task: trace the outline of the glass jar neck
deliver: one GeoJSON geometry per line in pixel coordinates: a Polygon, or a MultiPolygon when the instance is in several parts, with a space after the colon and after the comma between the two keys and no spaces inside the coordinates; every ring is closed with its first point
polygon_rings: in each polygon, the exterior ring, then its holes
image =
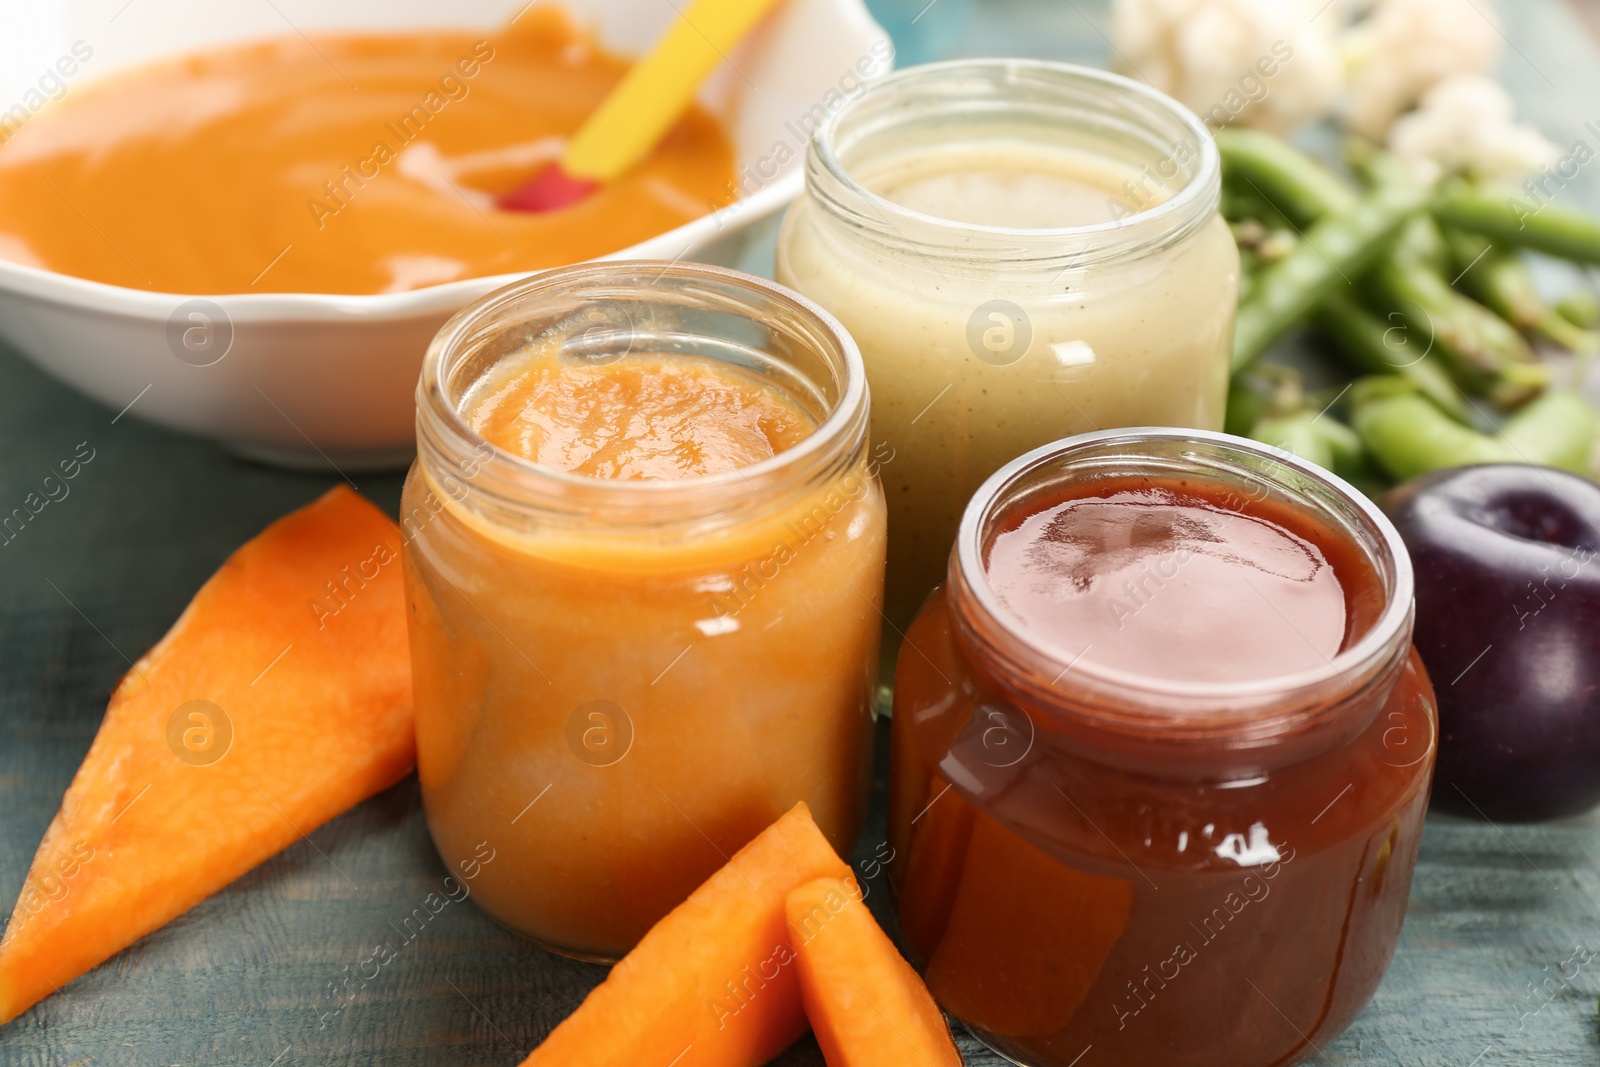
{"type": "Polygon", "coordinates": [[[941,269],[983,271],[1001,267],[1057,272],[1152,254],[1183,242],[1215,216],[1221,186],[1218,152],[1202,121],[1176,101],[1140,83],[1102,71],[1044,60],[956,60],[909,68],[874,83],[820,127],[806,150],[806,183],[812,201],[825,218],[889,252],[924,260],[941,269]],[[861,179],[890,159],[935,153],[949,155],[970,144],[973,156],[985,158],[1000,145],[1061,151],[1104,164],[1127,176],[1121,189],[1107,195],[1108,222],[1050,228],[990,226],[943,219],[902,206],[871,190],[861,179]]]}
{"type": "Polygon", "coordinates": [[[613,261],[557,269],[498,290],[453,316],[432,340],[417,388],[418,465],[434,493],[482,521],[513,531],[575,531],[598,537],[613,532],[667,544],[689,542],[781,508],[817,487],[846,476],[864,452],[869,398],[859,351],[845,329],[823,309],[779,284],[704,264],[613,261]],[[472,428],[462,411],[471,391],[497,364],[537,345],[559,345],[563,355],[600,365],[635,354],[691,355],[719,360],[766,380],[816,420],[816,429],[800,443],[770,458],[734,471],[670,481],[614,480],[571,474],[492,446],[472,428]]]}
{"type": "Polygon", "coordinates": [[[980,489],[965,512],[949,567],[949,602],[954,632],[964,654],[1023,709],[1039,715],[1038,730],[1096,760],[1150,771],[1232,778],[1300,761],[1354,736],[1368,725],[1397,680],[1409,654],[1413,620],[1413,577],[1409,557],[1396,529],[1372,503],[1341,479],[1286,452],[1227,434],[1154,428],[1107,431],[1071,438],[1028,453],[1000,470],[980,489]],[[1373,616],[1359,622],[1341,650],[1317,667],[1281,676],[1230,682],[1174,681],[1104,666],[1081,654],[1072,657],[1037,637],[1008,611],[990,584],[985,563],[1001,519],[1020,501],[1046,488],[1108,476],[1183,477],[1215,492],[1220,501],[1279,503],[1299,510],[1369,561],[1382,594],[1373,616]]]}

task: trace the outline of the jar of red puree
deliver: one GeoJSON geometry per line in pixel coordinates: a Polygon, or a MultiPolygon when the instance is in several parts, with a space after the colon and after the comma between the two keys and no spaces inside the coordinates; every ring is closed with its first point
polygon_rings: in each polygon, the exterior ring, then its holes
{"type": "Polygon", "coordinates": [[[947,576],[905,636],[895,686],[890,827],[902,938],[940,1004],[995,1050],[1023,1065],[1288,1065],[1311,1057],[1358,1014],[1379,984],[1401,930],[1436,755],[1434,691],[1412,645],[1412,568],[1396,530],[1368,500],[1328,472],[1259,443],[1201,430],[1134,429],[1077,436],[1027,453],[989,478],[965,511],[947,576]]]}

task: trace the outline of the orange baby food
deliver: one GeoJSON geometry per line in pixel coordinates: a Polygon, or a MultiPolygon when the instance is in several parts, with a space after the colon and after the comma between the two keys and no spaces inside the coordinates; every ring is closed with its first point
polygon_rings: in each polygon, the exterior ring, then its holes
{"type": "Polygon", "coordinates": [[[802,440],[815,429],[815,421],[774,387],[708,359],[644,355],[602,367],[573,361],[548,348],[502,370],[480,385],[467,402],[471,427],[489,443],[553,469],[599,478],[669,480],[732,471],[768,459],[802,440]]]}
{"type": "Polygon", "coordinates": [[[499,854],[475,884],[474,898],[501,921],[547,945],[579,955],[615,959],[773,819],[803,800],[834,847],[848,855],[864,814],[884,551],[885,505],[865,455],[864,418],[842,439],[817,398],[777,374],[705,354],[640,350],[596,362],[572,356],[556,341],[510,353],[464,388],[451,416],[472,469],[485,440],[501,451],[486,470],[462,479],[423,449],[401,508],[418,533],[406,543],[418,716],[419,770],[430,828],[448,864],[488,838],[499,854]],[[684,499],[698,501],[695,519],[672,518],[684,499]],[[506,504],[513,486],[529,486],[524,497],[506,504]]]}
{"type": "Polygon", "coordinates": [[[433,32],[385,36],[293,36],[202,53],[119,74],[73,93],[0,144],[0,257],[117,286],[176,293],[305,292],[360,294],[402,291],[459,279],[546,268],[610,253],[676,227],[726,200],[734,167],[730,144],[709,113],[692,108],[645,162],[568,209],[541,215],[500,211],[495,199],[559,156],[565,141],[621,77],[627,63],[600,50],[559,10],[539,4],[499,34],[433,32]]]}
{"type": "Polygon", "coordinates": [[[37,1001],[190,908],[328,820],[409,773],[415,753],[398,534],[389,518],[342,485],[271,526],[233,554],[201,589],[167,635],[136,664],[111,697],[106,716],[37,852],[0,947],[0,1022],[8,1021],[37,1001]]]}

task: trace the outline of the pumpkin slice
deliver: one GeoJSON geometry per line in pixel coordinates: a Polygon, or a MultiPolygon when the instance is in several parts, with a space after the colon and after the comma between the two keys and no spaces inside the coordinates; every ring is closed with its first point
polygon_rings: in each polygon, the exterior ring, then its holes
{"type": "Polygon", "coordinates": [[[34,858],[0,948],[0,1022],[4,1022],[210,895],[344,810],[401,779],[415,764],[411,684],[397,528],[376,507],[341,486],[272,525],[233,554],[202,588],[166,636],[142,657],[113,693],[103,722],[34,858]]]}
{"type": "Polygon", "coordinates": [[[788,893],[786,905],[790,939],[796,953],[805,1010],[829,1067],[960,1067],[962,1060],[954,1045],[943,1016],[925,985],[878,925],[862,901],[854,881],[828,878],[810,882],[788,893]]]}
{"type": "Polygon", "coordinates": [[[761,833],[648,932],[640,942],[524,1062],[525,1067],[756,1067],[774,1058],[806,1031],[806,1020],[786,928],[785,899],[791,889],[820,877],[849,878],[851,873],[816,826],[806,805],[801,802],[761,833]]]}

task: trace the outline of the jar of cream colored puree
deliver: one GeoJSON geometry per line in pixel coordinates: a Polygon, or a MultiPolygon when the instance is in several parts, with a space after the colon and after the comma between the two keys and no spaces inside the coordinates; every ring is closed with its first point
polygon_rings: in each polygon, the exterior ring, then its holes
{"type": "Polygon", "coordinates": [[[872,432],[885,459],[880,472],[889,507],[888,618],[902,629],[930,589],[941,580],[964,505],[984,480],[1012,458],[1053,439],[1106,428],[1151,425],[1218,430],[1222,426],[1238,275],[1237,249],[1218,211],[1219,156],[1203,123],[1175,100],[1123,77],[1066,64],[1008,59],[955,61],[906,69],[873,84],[818,129],[806,157],[806,192],[786,216],[777,251],[777,278],[832,311],[859,343],[873,395],[872,432]]]}

